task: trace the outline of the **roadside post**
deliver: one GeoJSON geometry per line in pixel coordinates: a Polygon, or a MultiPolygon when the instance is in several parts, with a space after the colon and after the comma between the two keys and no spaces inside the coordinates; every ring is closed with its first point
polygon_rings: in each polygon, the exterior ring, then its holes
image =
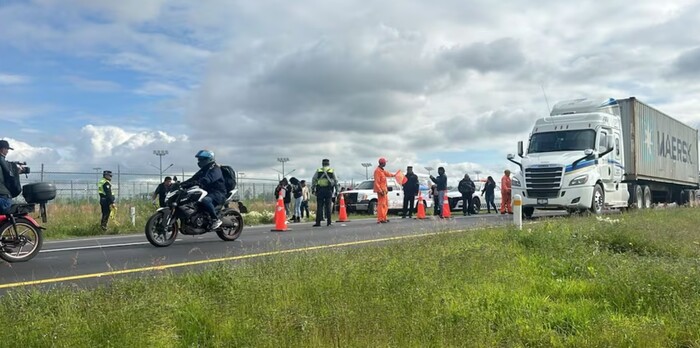
{"type": "Polygon", "coordinates": [[[135,226],[136,218],[136,210],[134,206],[130,207],[130,215],[132,226],[135,226]]]}
{"type": "Polygon", "coordinates": [[[520,195],[516,194],[513,198],[513,215],[514,223],[518,230],[522,230],[522,199],[520,195]]]}

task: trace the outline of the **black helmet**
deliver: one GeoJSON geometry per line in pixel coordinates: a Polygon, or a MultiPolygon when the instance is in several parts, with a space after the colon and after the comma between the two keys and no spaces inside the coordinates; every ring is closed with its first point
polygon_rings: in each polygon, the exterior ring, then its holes
{"type": "Polygon", "coordinates": [[[214,153],[208,150],[200,150],[195,156],[198,160],[198,167],[203,168],[208,165],[215,162],[215,157],[214,153]]]}

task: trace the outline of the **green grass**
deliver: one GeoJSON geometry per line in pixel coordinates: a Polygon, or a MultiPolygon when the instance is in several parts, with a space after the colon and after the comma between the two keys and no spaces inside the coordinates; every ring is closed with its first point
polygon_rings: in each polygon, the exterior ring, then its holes
{"type": "Polygon", "coordinates": [[[0,330],[0,346],[115,347],[229,347],[248,346],[277,347],[327,346],[380,347],[496,346],[629,347],[700,347],[700,215],[696,209],[675,209],[612,216],[603,220],[584,218],[547,220],[518,231],[506,228],[442,234],[365,247],[281,255],[177,275],[153,275],[133,280],[119,280],[109,286],[91,290],[18,290],[2,296],[0,303],[4,330],[0,330]]]}

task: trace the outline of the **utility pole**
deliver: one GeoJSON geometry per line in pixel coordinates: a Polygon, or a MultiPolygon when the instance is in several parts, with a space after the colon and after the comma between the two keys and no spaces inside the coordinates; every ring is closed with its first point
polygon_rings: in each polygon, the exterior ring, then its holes
{"type": "Polygon", "coordinates": [[[368,176],[368,168],[372,166],[372,164],[367,162],[364,162],[360,164],[364,167],[365,167],[366,175],[366,179],[367,181],[369,177],[368,176]]]}
{"type": "Polygon", "coordinates": [[[480,179],[479,175],[482,173],[480,170],[476,170],[473,172],[475,172],[477,179],[478,182],[480,179]]]}
{"type": "MultiPolygon", "coordinates": [[[[169,155],[167,150],[154,150],[153,153],[154,155],[159,156],[159,165],[158,170],[159,168],[160,182],[164,181],[163,180],[163,174],[164,170],[162,169],[162,160],[163,156],[169,155]]],[[[165,170],[166,170],[173,166],[173,164],[170,164],[165,170]]]]}
{"type": "Polygon", "coordinates": [[[290,159],[287,157],[279,157],[278,156],[277,161],[282,163],[282,173],[281,173],[283,178],[286,177],[285,172],[285,162],[288,162],[290,159]]]}

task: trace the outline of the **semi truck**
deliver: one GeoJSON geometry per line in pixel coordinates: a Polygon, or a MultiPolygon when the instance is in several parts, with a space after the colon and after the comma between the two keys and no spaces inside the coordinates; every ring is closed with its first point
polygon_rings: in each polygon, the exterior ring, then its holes
{"type": "Polygon", "coordinates": [[[563,101],[555,104],[548,116],[536,120],[525,149],[522,141],[518,142],[518,158],[511,153],[506,157],[521,169],[512,176],[512,194],[522,196],[523,216],[531,217],[535,209],[554,210],[566,210],[570,212],[588,211],[599,215],[606,209],[649,208],[658,203],[676,203],[681,205],[695,200],[700,174],[698,163],[698,130],[691,127],[632,97],[624,99],[579,99],[563,101]]]}

